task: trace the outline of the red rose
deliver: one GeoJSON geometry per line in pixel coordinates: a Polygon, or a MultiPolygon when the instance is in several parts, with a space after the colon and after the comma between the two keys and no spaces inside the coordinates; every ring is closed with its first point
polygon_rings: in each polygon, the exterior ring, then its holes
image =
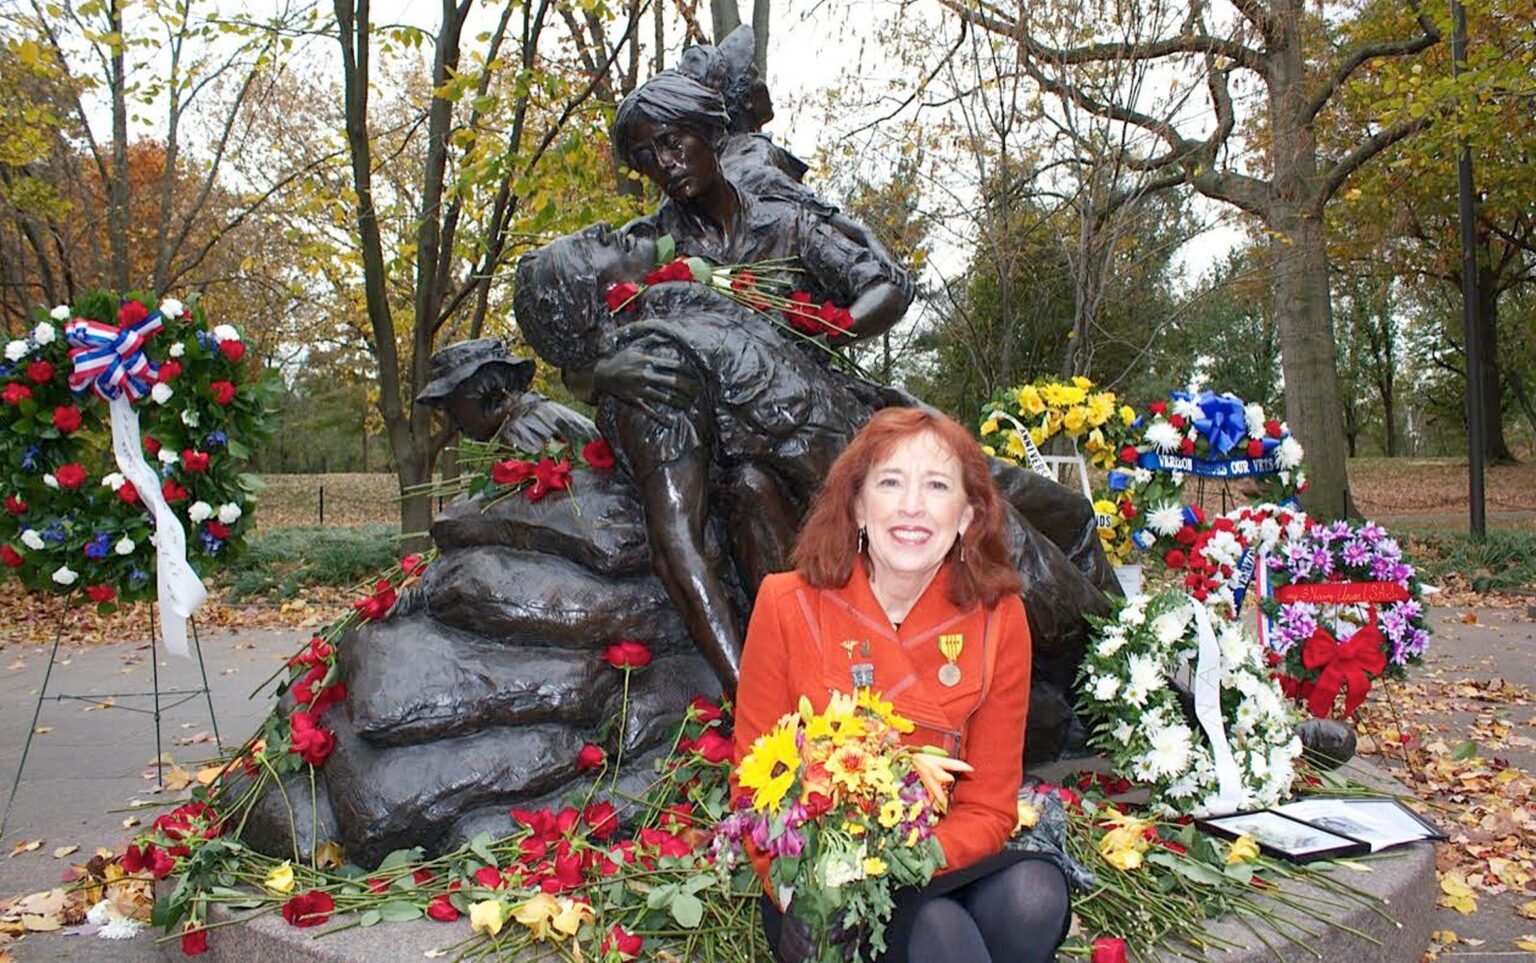
{"type": "Polygon", "coordinates": [[[416,571],[422,562],[422,555],[419,553],[412,553],[403,557],[400,562],[402,573],[408,575],[416,571]]]}
{"type": "Polygon", "coordinates": [[[102,584],[87,586],[86,592],[91,601],[98,603],[108,603],[114,601],[117,595],[115,588],[109,585],[102,584]]]}
{"type": "Polygon", "coordinates": [[[822,329],[817,307],[809,293],[804,291],[795,291],[788,297],[791,303],[782,308],[782,314],[793,328],[808,335],[815,335],[820,333],[822,329]]]}
{"type": "Polygon", "coordinates": [[[192,956],[199,955],[207,951],[208,947],[208,932],[205,928],[189,925],[184,929],[181,940],[181,947],[184,955],[192,956]]]}
{"type": "Polygon", "coordinates": [[[117,314],[120,325],[128,325],[136,324],[147,318],[149,311],[142,303],[136,300],[129,300],[122,303],[117,314]]]}
{"type": "Polygon", "coordinates": [[[1117,937],[1099,937],[1092,942],[1092,953],[1090,963],[1127,963],[1127,947],[1124,939],[1117,937]]]}
{"type": "Polygon", "coordinates": [[[693,805],[685,802],[665,806],[658,817],[658,826],[676,831],[693,824],[693,805]]]}
{"type": "Polygon", "coordinates": [[[1134,519],[1138,513],[1132,502],[1128,500],[1123,500],[1118,504],[1119,511],[1123,518],[1128,519],[1134,519]]]}
{"type": "Polygon", "coordinates": [[[150,435],[146,434],[143,438],[143,446],[150,456],[157,456],[163,446],[157,439],[150,435]]]}
{"type": "Polygon", "coordinates": [[[393,606],[397,599],[397,594],[387,579],[378,579],[375,584],[373,594],[365,599],[358,600],[353,603],[354,609],[358,610],[364,620],[377,620],[383,618],[393,606]]]}
{"type": "Polygon", "coordinates": [[[219,343],[219,350],[231,363],[239,363],[243,358],[246,352],[246,347],[242,340],[227,340],[219,343]]]}
{"type": "Polygon", "coordinates": [[[413,872],[412,877],[413,884],[418,887],[430,882],[435,878],[435,874],[431,870],[424,868],[419,868],[413,872]]]}
{"type": "Polygon", "coordinates": [[[162,495],[167,502],[172,504],[186,501],[189,497],[189,493],[187,489],[174,481],[168,479],[163,483],[162,490],[162,495]]]}
{"type": "Polygon", "coordinates": [[[517,459],[509,459],[493,464],[491,471],[491,478],[494,483],[501,485],[514,485],[519,484],[534,476],[534,463],[517,459]]]}
{"type": "Polygon", "coordinates": [[[476,881],[482,886],[489,889],[500,889],[505,886],[506,880],[497,868],[490,866],[485,866],[475,871],[473,875],[476,881]]]}
{"type": "Polygon", "coordinates": [[[236,388],[231,382],[224,380],[211,382],[209,387],[211,396],[218,405],[229,405],[236,397],[236,388]]]}
{"type": "Polygon", "coordinates": [[[1168,406],[1166,401],[1159,401],[1151,403],[1148,407],[1149,411],[1154,415],[1159,416],[1166,414],[1168,406]]]}
{"type": "Polygon", "coordinates": [[[1195,452],[1195,440],[1186,437],[1181,441],[1179,450],[1181,455],[1186,456],[1192,456],[1195,452]]]}
{"type": "Polygon", "coordinates": [[[606,293],[605,297],[608,308],[612,313],[634,308],[635,300],[641,292],[639,285],[629,280],[612,285],[606,293]]]}
{"type": "Polygon", "coordinates": [[[810,792],[803,803],[811,819],[817,818],[829,811],[833,805],[830,797],[818,792],[810,792]]]}
{"type": "Polygon", "coordinates": [[[182,374],[183,369],[181,363],[173,358],[159,364],[157,380],[162,383],[168,382],[182,374]]]}
{"type": "Polygon", "coordinates": [[[20,515],[26,512],[28,507],[26,502],[19,497],[14,495],[10,495],[5,497],[4,506],[6,511],[13,515],[20,515]]]}
{"type": "Polygon", "coordinates": [[[378,877],[373,877],[365,880],[366,885],[369,891],[376,894],[386,892],[389,888],[390,884],[388,880],[378,877]]]}
{"type": "Polygon", "coordinates": [[[1125,445],[1120,449],[1119,456],[1121,462],[1129,464],[1135,464],[1139,456],[1139,451],[1134,445],[1125,445]]]}
{"type": "Polygon", "coordinates": [[[606,751],[601,747],[590,742],[585,744],[577,754],[576,767],[579,772],[602,767],[606,761],[606,751]]]}
{"type": "Polygon", "coordinates": [[[638,935],[630,933],[618,924],[614,924],[600,946],[600,952],[606,956],[611,953],[615,953],[623,960],[637,959],[643,947],[643,938],[638,935]]]}
{"type": "Polygon", "coordinates": [[[308,713],[296,712],[293,718],[294,724],[289,751],[300,755],[304,762],[312,766],[321,766],[335,748],[335,738],[331,731],[321,726],[314,725],[311,717],[308,713]],[[309,724],[301,728],[298,722],[300,717],[309,720],[309,724]]]}
{"type": "Polygon", "coordinates": [[[601,841],[610,840],[619,829],[619,820],[617,812],[611,802],[605,800],[588,805],[583,811],[582,818],[589,828],[588,835],[592,838],[601,841]]]}
{"type": "Polygon", "coordinates": [[[696,750],[705,760],[711,763],[718,764],[730,761],[733,754],[734,748],[732,740],[722,735],[717,728],[709,728],[697,739],[696,750]]]}
{"type": "Polygon", "coordinates": [[[324,924],[336,907],[333,898],[323,891],[311,890],[294,896],[284,903],[282,910],[283,917],[291,925],[297,927],[310,927],[324,924]]]}
{"type": "Polygon", "coordinates": [[[1185,416],[1180,414],[1174,414],[1168,418],[1169,423],[1174,427],[1182,431],[1187,425],[1187,420],[1185,416]]]}
{"type": "Polygon", "coordinates": [[[566,459],[561,459],[558,463],[549,457],[544,457],[534,468],[534,484],[525,491],[529,501],[538,501],[553,491],[565,490],[569,487],[571,475],[570,462],[566,459]]]}
{"type": "Polygon", "coordinates": [[[207,453],[198,451],[194,449],[185,449],[181,454],[181,458],[184,469],[190,473],[201,473],[207,470],[211,458],[207,453]]]}
{"type": "Polygon", "coordinates": [[[56,406],[52,415],[52,423],[54,427],[64,434],[68,434],[80,429],[82,422],[82,415],[78,408],[73,405],[56,406]]]}
{"type": "Polygon", "coordinates": [[[0,560],[6,567],[13,568],[18,568],[24,564],[24,557],[7,544],[0,547],[0,560]]]}
{"type": "Polygon", "coordinates": [[[28,364],[25,370],[28,379],[38,384],[45,384],[52,380],[54,373],[54,369],[51,363],[45,360],[37,360],[28,364]]]}
{"type": "Polygon", "coordinates": [[[223,540],[228,538],[230,534],[230,528],[223,523],[216,520],[210,520],[205,523],[205,528],[208,533],[217,539],[223,540]]]}
{"type": "Polygon", "coordinates": [[[602,438],[596,438],[586,443],[583,447],[581,453],[582,460],[590,467],[599,470],[607,470],[613,468],[616,463],[616,458],[608,442],[602,438]]]}
{"type": "Polygon", "coordinates": [[[133,483],[125,480],[123,484],[117,491],[117,495],[122,502],[129,505],[134,505],[139,504],[140,500],[139,494],[133,483]]]}
{"type": "Polygon", "coordinates": [[[645,284],[650,285],[668,282],[681,281],[685,282],[694,280],[692,272],[684,258],[679,258],[647,273],[644,278],[645,284]]]}
{"type": "Polygon", "coordinates": [[[76,489],[87,479],[86,470],[78,463],[69,463],[58,468],[54,474],[60,486],[67,489],[76,489]]]}
{"type": "Polygon", "coordinates": [[[14,382],[6,385],[0,397],[7,404],[16,405],[22,400],[33,397],[31,389],[22,384],[14,382]]]}
{"type": "Polygon", "coordinates": [[[1246,451],[1247,455],[1251,458],[1257,458],[1262,456],[1263,452],[1263,442],[1259,439],[1251,439],[1247,442],[1246,451]]]}
{"type": "Polygon", "coordinates": [[[1165,564],[1170,568],[1177,569],[1183,568],[1186,563],[1186,557],[1184,552],[1178,549],[1172,549],[1167,552],[1164,557],[1165,564]]]}
{"type": "Polygon", "coordinates": [[[695,719],[706,724],[720,720],[723,716],[723,710],[719,705],[701,695],[696,695],[690,702],[690,711],[695,719]]]}
{"type": "Polygon", "coordinates": [[[1283,432],[1281,424],[1278,420],[1267,420],[1264,425],[1265,433],[1272,438],[1278,438],[1282,437],[1283,432]]]}
{"type": "Polygon", "coordinates": [[[426,912],[427,916],[438,922],[450,923],[456,921],[461,915],[446,893],[436,896],[429,902],[426,912]]]}
{"type": "Polygon", "coordinates": [[[649,664],[653,658],[648,645],[638,641],[625,639],[606,647],[602,656],[603,660],[615,668],[640,668],[649,664]]]}

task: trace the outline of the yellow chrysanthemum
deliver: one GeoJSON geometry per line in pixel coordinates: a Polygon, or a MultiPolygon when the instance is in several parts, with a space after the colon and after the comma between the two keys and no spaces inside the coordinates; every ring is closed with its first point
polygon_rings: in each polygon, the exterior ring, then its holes
{"type": "Polygon", "coordinates": [[[1044,385],[1039,394],[1048,405],[1059,408],[1080,404],[1087,398],[1087,391],[1080,386],[1055,383],[1044,385]]]}
{"type": "Polygon", "coordinates": [[[1122,406],[1119,410],[1119,415],[1123,425],[1128,426],[1132,424],[1136,416],[1133,407],[1128,406],[1122,406]]]}
{"type": "Polygon", "coordinates": [[[741,786],[753,791],[753,808],[760,812],[767,810],[777,812],[794,779],[800,763],[800,756],[796,744],[794,723],[781,721],[777,726],[757,739],[739,767],[738,779],[741,786]]]}
{"type": "Polygon", "coordinates": [[[1007,437],[1006,448],[1007,452],[1017,458],[1021,458],[1025,456],[1026,450],[1019,432],[1014,431],[1009,433],[1007,437]]]}
{"type": "Polygon", "coordinates": [[[1030,428],[1030,438],[1037,448],[1042,447],[1050,435],[1047,431],[1039,427],[1030,428]]]}
{"type": "Polygon", "coordinates": [[[1037,414],[1044,410],[1046,406],[1038,390],[1032,385],[1025,385],[1018,389],[1015,396],[1020,408],[1026,413],[1032,415],[1037,414]]]}
{"type": "Polygon", "coordinates": [[[863,867],[865,875],[869,877],[876,877],[883,876],[888,870],[888,865],[884,860],[878,857],[866,857],[863,861],[863,867]]]}
{"type": "Polygon", "coordinates": [[[893,828],[901,821],[906,808],[900,799],[891,799],[883,804],[878,815],[878,820],[881,826],[887,829],[893,828]]]}
{"type": "Polygon", "coordinates": [[[1073,385],[1086,391],[1090,389],[1094,386],[1094,382],[1088,378],[1083,376],[1073,376],[1072,381],[1073,385]]]}
{"type": "Polygon", "coordinates": [[[992,416],[982,423],[980,429],[981,435],[988,435],[996,433],[999,429],[999,422],[997,416],[992,416]]]}
{"type": "Polygon", "coordinates": [[[1096,427],[1105,424],[1115,413],[1115,399],[1113,393],[1104,392],[1093,395],[1089,398],[1087,406],[1087,414],[1090,424],[1096,427]]]}
{"type": "Polygon", "coordinates": [[[1071,435],[1076,436],[1083,432],[1089,417],[1089,411],[1081,406],[1075,406],[1068,410],[1063,418],[1063,426],[1071,435]]]}

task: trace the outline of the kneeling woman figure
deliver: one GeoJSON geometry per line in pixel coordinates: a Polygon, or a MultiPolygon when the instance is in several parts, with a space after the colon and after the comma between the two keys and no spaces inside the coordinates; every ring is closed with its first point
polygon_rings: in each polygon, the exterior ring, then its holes
{"type": "MultiPolygon", "coordinates": [[[[1053,863],[1003,848],[1016,825],[1030,682],[1031,638],[1005,533],[1005,508],[977,442],[954,420],[928,410],[894,407],[877,412],[835,462],[802,527],[793,555],[795,571],[767,577],[759,592],[745,642],[736,710],[736,760],[804,695],[820,708],[832,693],[871,685],[916,725],[907,743],[938,746],[965,763],[935,834],[947,864],[927,887],[902,893],[887,933],[887,960],[920,963],[1051,960],[1068,927],[1069,899],[1065,877],[1053,863]]],[[[771,945],[786,963],[814,957],[807,926],[765,896],[762,920],[771,945]]]]}

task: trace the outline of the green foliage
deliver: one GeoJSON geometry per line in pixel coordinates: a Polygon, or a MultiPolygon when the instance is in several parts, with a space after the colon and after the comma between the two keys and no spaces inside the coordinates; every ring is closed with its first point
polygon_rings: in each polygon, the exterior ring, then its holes
{"type": "Polygon", "coordinates": [[[1475,542],[1468,535],[1448,532],[1405,532],[1410,555],[1418,569],[1421,580],[1434,584],[1451,584],[1481,592],[1503,589],[1536,587],[1536,531],[1491,531],[1484,542],[1475,542]]]}
{"type": "Polygon", "coordinates": [[[398,562],[398,528],[391,525],[372,525],[357,527],[302,527],[262,530],[250,539],[248,552],[226,572],[232,595],[238,597],[263,596],[280,599],[292,596],[302,587],[312,585],[345,586],[355,585],[374,573],[388,568],[398,562]]]}

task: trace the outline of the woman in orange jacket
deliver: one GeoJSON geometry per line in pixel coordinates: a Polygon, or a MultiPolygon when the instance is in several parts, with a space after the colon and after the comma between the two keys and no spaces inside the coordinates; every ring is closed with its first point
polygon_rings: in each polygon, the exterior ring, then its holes
{"type": "MultiPolygon", "coordinates": [[[[735,747],[738,762],[757,738],[806,696],[821,706],[832,692],[872,686],[916,724],[907,743],[942,747],[958,762],[948,810],[935,830],[947,864],[927,887],[902,894],[888,929],[886,961],[922,963],[1051,960],[1067,928],[1071,910],[1065,876],[1053,863],[1003,849],[1016,824],[1030,678],[1030,635],[1004,530],[1004,506],[977,442],[956,422],[930,410],[902,408],[878,412],[835,462],[803,526],[794,554],[796,571],[768,577],[760,588],[747,635],[736,707],[735,747]]],[[[781,961],[796,963],[814,956],[807,926],[764,897],[764,928],[781,961]]]]}

